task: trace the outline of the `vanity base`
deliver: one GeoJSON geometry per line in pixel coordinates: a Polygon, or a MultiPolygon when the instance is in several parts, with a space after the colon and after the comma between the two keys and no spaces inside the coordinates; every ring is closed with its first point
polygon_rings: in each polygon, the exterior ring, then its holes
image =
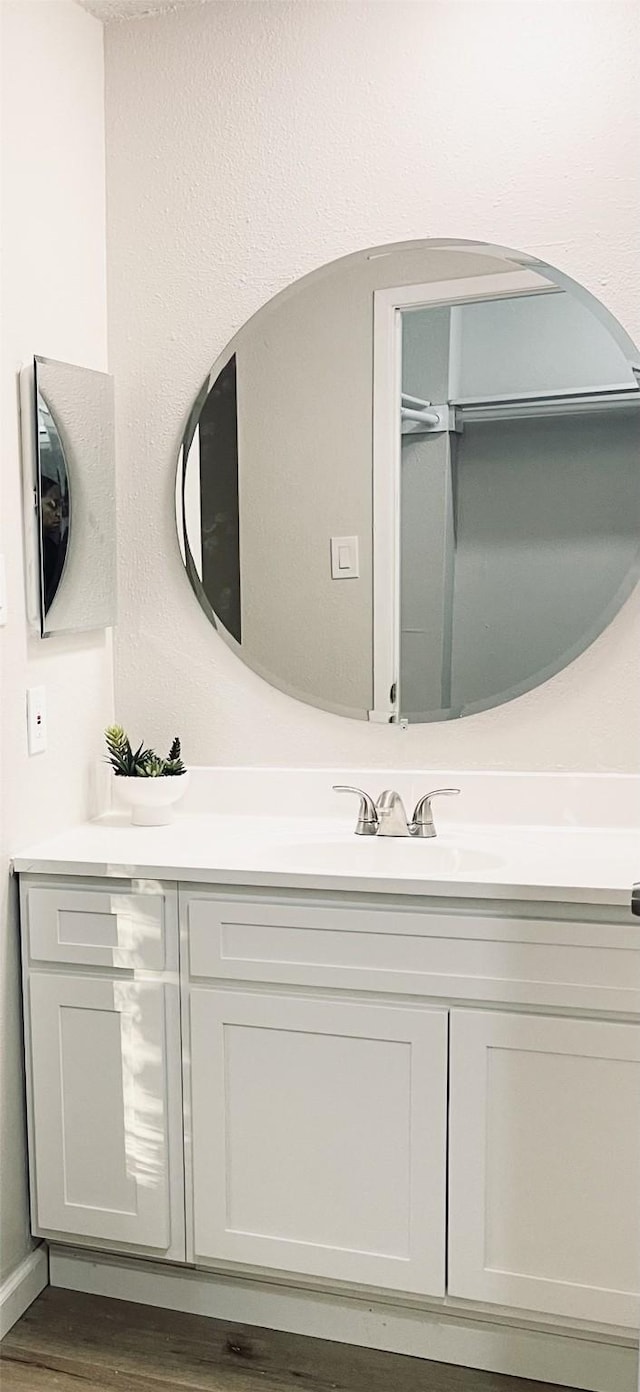
{"type": "Polygon", "coordinates": [[[228,1273],[212,1273],[54,1246],[50,1247],[50,1282],[52,1286],[282,1331],[520,1377],[591,1392],[636,1392],[638,1360],[637,1340],[579,1329],[555,1330],[463,1312],[448,1305],[446,1312],[387,1302],[380,1298],[307,1289],[228,1273]]]}
{"type": "Polygon", "coordinates": [[[14,1271],[0,1284],[0,1340],[4,1338],[46,1287],[49,1283],[48,1264],[48,1251],[46,1243],[42,1243],[29,1252],[14,1271]]]}

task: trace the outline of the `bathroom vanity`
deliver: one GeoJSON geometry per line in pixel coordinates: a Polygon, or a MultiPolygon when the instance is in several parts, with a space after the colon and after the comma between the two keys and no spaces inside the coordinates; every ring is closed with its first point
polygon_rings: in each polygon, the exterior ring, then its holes
{"type": "MultiPolygon", "coordinates": [[[[432,842],[355,838],[325,771],[300,776],[263,774],[246,817],[246,777],[219,773],[218,812],[201,816],[197,777],[191,813],[167,828],[131,828],[117,816],[73,830],[19,857],[33,1232],[51,1243],[52,1282],[59,1284],[610,1392],[633,1387],[640,1306],[640,928],[629,903],[638,838],[630,825],[571,828],[566,815],[568,779],[539,779],[536,792],[552,818],[564,800],[555,825],[526,826],[522,789],[532,781],[498,775],[502,801],[516,807],[514,825],[490,825],[477,812],[487,802],[480,775],[455,775],[463,795],[440,813],[440,835],[432,842]],[[290,815],[311,805],[327,816],[290,815]]],[[[579,792],[589,806],[603,808],[603,780],[583,779],[579,792]]],[[[616,783],[631,807],[633,778],[616,783]]]]}

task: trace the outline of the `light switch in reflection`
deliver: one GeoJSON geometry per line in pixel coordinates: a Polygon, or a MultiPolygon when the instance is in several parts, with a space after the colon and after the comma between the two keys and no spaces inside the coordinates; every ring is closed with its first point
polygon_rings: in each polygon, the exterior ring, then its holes
{"type": "Polygon", "coordinates": [[[333,579],[359,578],[359,571],[358,536],[349,537],[331,537],[331,573],[333,579]]]}

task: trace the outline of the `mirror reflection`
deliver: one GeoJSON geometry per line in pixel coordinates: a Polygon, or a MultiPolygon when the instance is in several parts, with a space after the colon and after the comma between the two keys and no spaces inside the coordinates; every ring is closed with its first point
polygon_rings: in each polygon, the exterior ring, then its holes
{"type": "Polygon", "coordinates": [[[192,587],[213,625],[244,661],[282,690],[329,710],[379,722],[449,719],[501,703],[544,681],[578,655],[609,622],[637,580],[640,510],[638,365],[636,352],[623,330],[588,293],[536,258],[473,244],[426,243],[372,250],[324,268],[276,297],[241,330],[213,370],[192,410],[181,450],[176,499],[182,555],[192,587]]]}
{"type": "MultiPolygon", "coordinates": [[[[39,572],[38,596],[32,596],[32,620],[39,623],[41,636],[104,627],[115,622],[115,468],[113,379],[107,374],[36,356],[32,374],[23,373],[24,421],[33,412],[35,419],[35,491],[37,504],[39,572]]],[[[30,454],[30,440],[25,432],[25,451],[30,454]]]]}
{"type": "Polygon", "coordinates": [[[40,504],[42,547],[42,582],[44,615],[48,613],[58,588],[65,565],[69,535],[69,479],[64,452],[55,422],[43,396],[37,392],[38,448],[38,483],[40,504]]]}

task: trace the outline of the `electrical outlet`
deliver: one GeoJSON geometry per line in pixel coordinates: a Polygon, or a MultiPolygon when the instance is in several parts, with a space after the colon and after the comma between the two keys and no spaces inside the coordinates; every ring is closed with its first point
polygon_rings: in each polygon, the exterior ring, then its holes
{"type": "Polygon", "coordinates": [[[27,722],[28,750],[30,756],[44,752],[47,747],[46,702],[45,687],[35,687],[27,689],[27,722]]]}

